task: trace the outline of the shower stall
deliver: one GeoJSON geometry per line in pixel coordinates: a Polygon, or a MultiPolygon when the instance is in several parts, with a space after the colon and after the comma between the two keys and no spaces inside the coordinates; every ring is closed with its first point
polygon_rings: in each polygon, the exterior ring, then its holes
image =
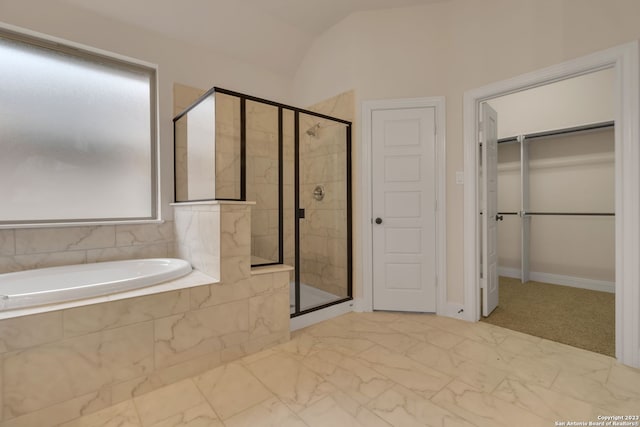
{"type": "Polygon", "coordinates": [[[174,118],[174,150],[175,202],[214,200],[254,201],[251,224],[251,250],[253,267],[281,264],[293,265],[290,283],[290,310],[293,317],[352,299],[351,152],[351,122],[337,118],[220,88],[214,87],[174,118]]]}

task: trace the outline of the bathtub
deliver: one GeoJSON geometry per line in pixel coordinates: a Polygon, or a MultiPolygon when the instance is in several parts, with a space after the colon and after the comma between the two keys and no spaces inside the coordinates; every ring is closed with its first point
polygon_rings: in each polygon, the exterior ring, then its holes
{"type": "Polygon", "coordinates": [[[36,269],[4,274],[0,274],[0,311],[31,307],[100,296],[142,288],[179,278],[190,273],[193,269],[187,261],[169,258],[130,260],[94,263],[36,269]]]}

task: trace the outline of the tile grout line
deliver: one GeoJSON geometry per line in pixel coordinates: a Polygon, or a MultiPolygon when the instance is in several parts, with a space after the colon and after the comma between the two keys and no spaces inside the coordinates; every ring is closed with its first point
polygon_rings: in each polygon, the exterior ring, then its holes
{"type": "MultiPolygon", "coordinates": [[[[257,361],[255,361],[246,365],[246,370],[267,390],[279,401],[293,414],[300,420],[305,424],[307,424],[294,409],[281,399],[279,395],[264,383],[258,376],[253,373],[249,367],[252,363],[256,363],[257,361]]],[[[290,354],[277,350],[275,354],[280,353],[285,353],[283,354],[285,357],[292,358],[290,354]]],[[[302,361],[297,359],[293,357],[294,360],[302,366],[302,361]]],[[[319,376],[313,371],[305,366],[305,368],[310,370],[314,375],[319,376]]],[[[323,378],[321,378],[322,382],[328,382],[323,378]]],[[[264,399],[261,403],[267,400],[268,399],[264,399]]],[[[257,360],[259,361],[265,358],[262,358],[257,360]]],[[[275,347],[283,345],[281,344],[275,347]]],[[[274,356],[270,355],[266,357],[274,356]]]]}
{"type": "Polygon", "coordinates": [[[189,378],[195,386],[198,391],[204,399],[204,400],[211,409],[221,423],[224,423],[221,417],[217,412],[211,403],[207,398],[203,391],[198,384],[198,381],[195,380],[195,378],[201,376],[214,369],[216,369],[225,365],[221,365],[217,367],[210,370],[208,370],[198,375],[190,377],[189,378]]]}

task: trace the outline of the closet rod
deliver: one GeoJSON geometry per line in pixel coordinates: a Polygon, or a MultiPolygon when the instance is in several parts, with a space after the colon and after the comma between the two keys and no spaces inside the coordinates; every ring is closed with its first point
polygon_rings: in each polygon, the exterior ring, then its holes
{"type": "MultiPolygon", "coordinates": [[[[525,212],[524,215],[540,215],[555,216],[553,215],[560,216],[615,216],[615,213],[595,213],[573,212],[525,212]]],[[[520,215],[520,212],[498,212],[498,215],[520,215]]]]}
{"type": "MultiPolygon", "coordinates": [[[[614,125],[614,121],[606,121],[608,122],[603,122],[567,128],[549,131],[528,134],[524,135],[525,139],[527,140],[567,134],[587,131],[603,129],[615,126],[614,125]]],[[[496,142],[500,143],[504,143],[517,142],[519,137],[515,136],[516,137],[509,137],[500,139],[496,142]]]]}
{"type": "Polygon", "coordinates": [[[543,215],[552,216],[615,216],[615,213],[595,213],[573,212],[527,212],[523,215],[540,215],[545,216],[543,215]]]}

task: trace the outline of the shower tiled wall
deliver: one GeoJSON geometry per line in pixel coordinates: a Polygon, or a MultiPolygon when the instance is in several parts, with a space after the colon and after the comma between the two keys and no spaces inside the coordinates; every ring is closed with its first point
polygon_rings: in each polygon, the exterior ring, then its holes
{"type": "MultiPolygon", "coordinates": [[[[278,182],[278,108],[268,105],[247,100],[246,106],[247,172],[246,178],[247,190],[246,199],[257,203],[252,210],[252,224],[253,234],[251,240],[252,254],[264,263],[277,262],[279,249],[278,182]]],[[[240,192],[240,100],[236,97],[220,93],[215,93],[216,111],[215,115],[216,173],[216,199],[239,199],[240,192]]],[[[207,91],[179,84],[174,84],[174,112],[176,116],[207,91]]],[[[294,130],[292,116],[287,124],[291,127],[289,134],[294,130]]],[[[186,167],[183,162],[178,162],[177,167],[186,167]]],[[[179,126],[187,126],[182,120],[179,126]]],[[[177,158],[183,158],[178,151],[177,158]]]]}
{"type": "MultiPolygon", "coordinates": [[[[216,146],[215,167],[215,199],[240,199],[240,193],[240,103],[239,98],[215,92],[215,117],[211,117],[215,122],[215,142],[216,146]]],[[[187,160],[186,149],[187,135],[186,135],[188,115],[176,122],[176,164],[177,176],[186,176],[187,160]]],[[[174,117],[182,112],[207,91],[176,83],[174,87],[174,117]]],[[[177,189],[178,200],[188,200],[187,182],[179,182],[177,189]]]]}
{"type": "Polygon", "coordinates": [[[240,152],[240,102],[238,98],[223,94],[215,93],[216,111],[215,123],[216,135],[216,198],[221,199],[236,199],[240,198],[240,182],[239,178],[241,169],[240,152]]]}
{"type": "MultiPolygon", "coordinates": [[[[347,188],[346,165],[346,127],[342,124],[325,120],[320,120],[308,115],[301,115],[300,158],[300,193],[301,206],[306,210],[306,219],[301,221],[300,264],[301,282],[341,297],[348,296],[347,243],[347,188]],[[313,192],[316,185],[322,185],[325,190],[324,200],[319,201],[314,199],[313,192]],[[316,136],[307,135],[305,131],[317,123],[321,123],[316,136]]],[[[309,107],[309,110],[353,122],[355,114],[355,98],[353,90],[341,94],[309,107]]]]}
{"type": "Polygon", "coordinates": [[[251,239],[252,255],[263,261],[258,263],[278,262],[279,256],[279,189],[278,112],[278,108],[270,105],[255,102],[247,101],[246,113],[247,133],[247,173],[246,177],[247,191],[247,200],[255,201],[256,205],[252,208],[252,234],[251,239]]]}
{"type": "MultiPolygon", "coordinates": [[[[294,225],[295,201],[294,187],[295,179],[295,167],[294,162],[295,158],[294,137],[294,111],[283,111],[283,118],[283,204],[284,208],[283,217],[283,246],[284,264],[295,267],[295,223],[294,225]]],[[[291,273],[291,281],[295,280],[293,270],[291,273]]]]}
{"type": "MultiPolygon", "coordinates": [[[[345,125],[300,114],[300,206],[306,209],[306,219],[301,221],[300,269],[301,282],[345,298],[348,294],[347,265],[347,227],[346,196],[347,195],[345,125]],[[325,187],[326,196],[321,202],[313,199],[313,190],[318,185],[325,187]],[[320,122],[317,137],[307,135],[305,131],[320,122]]],[[[247,139],[248,143],[247,160],[247,199],[256,201],[252,216],[252,253],[264,259],[277,260],[278,201],[277,184],[277,121],[277,108],[247,101],[247,139]]],[[[294,266],[294,145],[293,141],[294,121],[294,112],[283,110],[284,162],[283,167],[284,215],[284,264],[294,266]]],[[[222,145],[239,146],[239,117],[232,112],[239,112],[239,106],[231,104],[229,99],[220,103],[216,97],[217,106],[216,127],[216,138],[222,138],[222,145]],[[218,128],[231,130],[219,133],[218,128]]],[[[355,95],[353,91],[348,91],[307,108],[312,111],[354,122],[355,117],[355,95]]],[[[174,88],[177,114],[206,91],[177,84],[174,88]]],[[[215,175],[218,181],[240,176],[236,169],[230,168],[215,175]]],[[[228,163],[239,162],[239,157],[233,157],[228,163]]]]}
{"type": "Polygon", "coordinates": [[[0,273],[4,273],[46,267],[116,260],[161,257],[171,256],[174,237],[172,220],[159,224],[82,226],[76,227],[25,228],[0,230],[0,273]]]}

